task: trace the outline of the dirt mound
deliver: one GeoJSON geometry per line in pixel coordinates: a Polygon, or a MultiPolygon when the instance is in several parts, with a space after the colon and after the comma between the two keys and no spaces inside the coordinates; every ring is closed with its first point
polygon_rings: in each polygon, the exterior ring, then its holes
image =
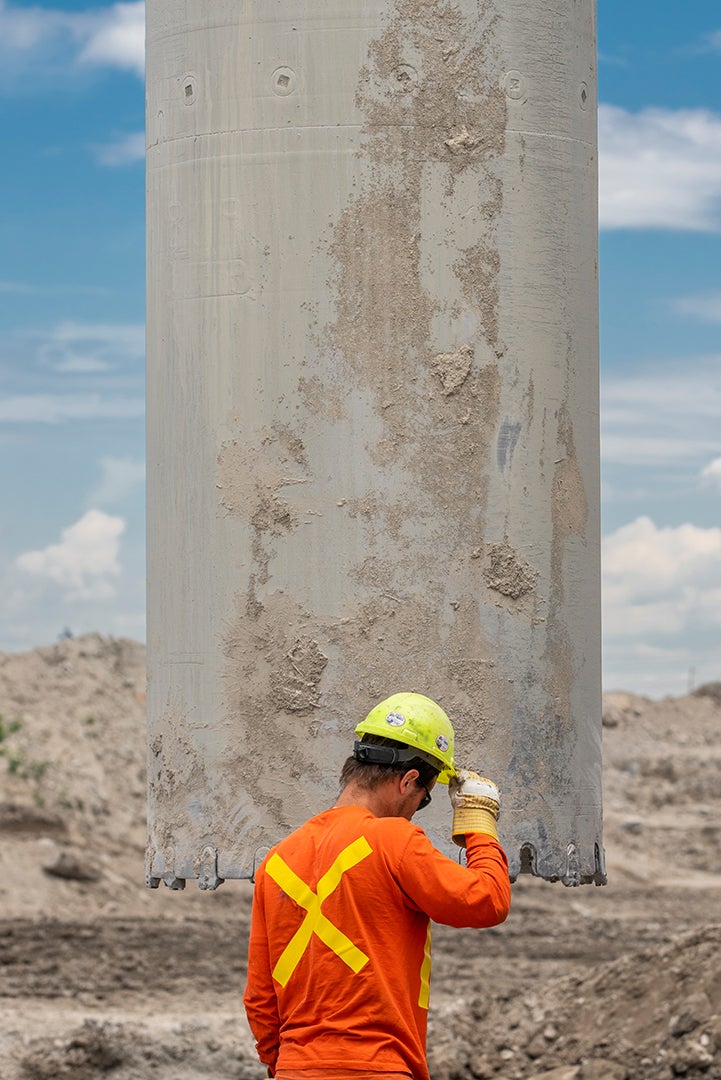
{"type": "MultiPolygon", "coordinates": [[[[145,649],[136,643],[89,635],[25,654],[0,655],[0,1075],[3,1080],[108,1077],[118,1080],[189,1080],[208,1075],[228,1080],[260,1080],[265,1071],[257,1064],[241,1008],[251,885],[230,882],[214,893],[144,889],[145,799],[145,649]]],[[[564,889],[523,875],[514,887],[513,910],[507,924],[481,933],[436,927],[428,1051],[433,1080],[638,1080],[673,1080],[675,1076],[721,1080],[721,728],[721,695],[715,682],[687,697],[657,701],[622,693],[606,694],[603,712],[607,888],[564,889]]]]}
{"type": "Polygon", "coordinates": [[[577,974],[549,982],[520,994],[508,990],[494,997],[477,994],[459,999],[443,1013],[443,1029],[454,1028],[458,1034],[450,1061],[436,1019],[430,1046],[441,1046],[431,1053],[433,1080],[467,1077],[492,1078],[565,1077],[569,1080],[625,1080],[677,1076],[718,1078],[721,1074],[721,923],[683,934],[667,946],[646,948],[597,967],[591,974],[577,974]]]}
{"type": "Polygon", "coordinates": [[[215,1031],[203,1031],[200,1026],[187,1020],[168,1033],[151,1032],[141,1023],[87,1020],[63,1038],[35,1037],[18,1057],[17,1067],[23,1080],[96,1080],[109,1075],[116,1080],[142,1080],[149,1076],[157,1077],[172,1076],[176,1080],[196,1080],[200,1076],[226,1077],[235,1080],[258,1080],[258,1062],[238,1049],[237,1042],[226,1032],[221,1036],[215,1031]]]}
{"type": "MultiPolygon", "coordinates": [[[[170,893],[150,894],[145,887],[144,857],[146,837],[145,646],[136,642],[90,634],[22,654],[0,654],[0,917],[75,918],[127,914],[146,916],[162,911],[172,917],[182,917],[202,904],[196,890],[188,890],[182,907],[170,893]]],[[[232,906],[233,897],[218,892],[204,909],[217,911],[232,906]]]]}
{"type": "MultiPolygon", "coordinates": [[[[6,770],[3,786],[3,805],[10,801],[25,807],[26,824],[35,809],[61,816],[66,825],[114,839],[127,838],[129,831],[143,842],[145,802],[145,749],[142,734],[145,721],[145,648],[138,643],[93,634],[23,654],[0,654],[0,755],[5,758],[6,770]]],[[[0,810],[0,821],[5,829],[13,827],[0,810]]]]}
{"type": "Polygon", "coordinates": [[[720,864],[716,853],[721,842],[721,706],[712,694],[697,694],[658,701],[617,693],[604,697],[604,839],[612,865],[622,872],[664,883],[681,871],[713,876],[719,885],[720,864]],[[673,861],[668,858],[669,842],[673,845],[673,861]]]}
{"type": "Polygon", "coordinates": [[[710,697],[717,705],[721,705],[721,682],[716,681],[710,683],[704,684],[693,691],[693,696],[698,697],[710,697]]]}

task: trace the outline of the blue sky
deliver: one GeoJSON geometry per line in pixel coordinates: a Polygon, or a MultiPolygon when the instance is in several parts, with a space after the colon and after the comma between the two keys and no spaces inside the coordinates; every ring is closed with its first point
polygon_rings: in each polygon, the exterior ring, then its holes
{"type": "MultiPolygon", "coordinates": [[[[144,346],[143,3],[21,2],[0,1],[0,93],[4,110],[0,229],[0,446],[3,510],[0,520],[0,648],[14,651],[53,641],[64,627],[144,638],[143,380],[144,346]]],[[[599,89],[604,621],[604,685],[658,696],[721,677],[721,10],[717,0],[683,5],[599,0],[599,89]]]]}

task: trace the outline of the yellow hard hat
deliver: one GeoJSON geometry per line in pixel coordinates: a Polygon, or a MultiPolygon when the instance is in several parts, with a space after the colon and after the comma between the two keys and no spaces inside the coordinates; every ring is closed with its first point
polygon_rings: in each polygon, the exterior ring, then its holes
{"type": "Polygon", "coordinates": [[[454,729],[445,711],[429,698],[417,693],[403,692],[392,695],[375,706],[355,730],[356,736],[369,735],[381,736],[409,746],[439,769],[438,782],[447,783],[455,775],[454,752],[454,729]]]}

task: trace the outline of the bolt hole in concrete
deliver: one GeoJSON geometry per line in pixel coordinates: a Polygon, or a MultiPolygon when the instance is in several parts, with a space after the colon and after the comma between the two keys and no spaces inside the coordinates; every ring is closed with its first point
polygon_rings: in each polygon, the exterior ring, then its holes
{"type": "Polygon", "coordinates": [[[403,64],[396,68],[394,72],[394,76],[396,81],[396,88],[403,93],[408,93],[414,90],[418,81],[418,76],[416,70],[410,65],[403,64]]]}
{"type": "Polygon", "coordinates": [[[294,92],[295,84],[295,73],[289,68],[280,68],[273,72],[272,79],[273,92],[280,96],[287,96],[294,92]]]}

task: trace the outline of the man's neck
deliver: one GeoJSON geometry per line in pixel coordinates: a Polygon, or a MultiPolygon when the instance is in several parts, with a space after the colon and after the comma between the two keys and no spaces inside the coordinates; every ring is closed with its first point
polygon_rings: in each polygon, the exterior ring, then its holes
{"type": "Polygon", "coordinates": [[[354,806],[360,806],[368,810],[376,816],[383,816],[376,810],[376,792],[363,789],[351,783],[342,790],[335,803],[335,807],[354,806]]]}
{"type": "Polygon", "coordinates": [[[371,790],[362,788],[352,782],[343,789],[335,803],[335,807],[352,806],[361,806],[377,817],[407,817],[406,802],[399,794],[395,784],[388,783],[371,790]]]}

